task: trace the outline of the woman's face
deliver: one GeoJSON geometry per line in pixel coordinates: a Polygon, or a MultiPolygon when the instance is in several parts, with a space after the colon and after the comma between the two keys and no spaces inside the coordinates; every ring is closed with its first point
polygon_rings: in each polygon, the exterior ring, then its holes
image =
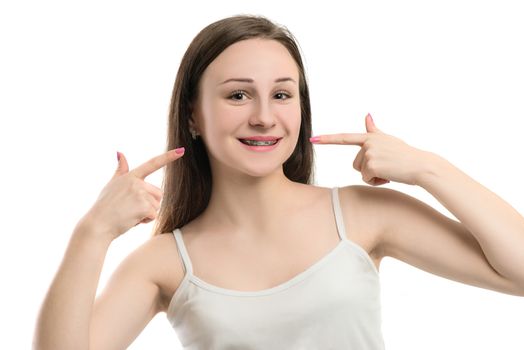
{"type": "Polygon", "coordinates": [[[236,42],[227,48],[206,68],[200,81],[198,98],[193,115],[196,124],[195,128],[203,139],[209,156],[213,173],[223,170],[235,170],[254,176],[263,176],[281,168],[283,163],[290,157],[297,143],[301,120],[298,67],[286,48],[276,40],[260,39],[256,38],[236,42]],[[281,138],[275,146],[266,148],[262,146],[255,150],[248,147],[239,140],[253,136],[273,136],[281,138]]]}

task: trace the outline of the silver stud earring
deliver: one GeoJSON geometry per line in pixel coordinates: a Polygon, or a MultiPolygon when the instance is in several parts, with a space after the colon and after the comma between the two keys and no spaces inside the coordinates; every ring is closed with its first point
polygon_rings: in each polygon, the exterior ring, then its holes
{"type": "Polygon", "coordinates": [[[190,129],[190,130],[193,140],[196,140],[197,136],[198,135],[194,129],[190,129]]]}

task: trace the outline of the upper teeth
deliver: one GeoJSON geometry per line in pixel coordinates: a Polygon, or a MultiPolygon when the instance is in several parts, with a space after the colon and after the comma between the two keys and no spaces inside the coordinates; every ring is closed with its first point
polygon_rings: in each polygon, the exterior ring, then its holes
{"type": "Polygon", "coordinates": [[[246,140],[240,140],[244,143],[246,143],[250,145],[263,145],[261,146],[268,145],[272,145],[276,143],[278,141],[276,140],[268,141],[264,141],[246,140]]]}

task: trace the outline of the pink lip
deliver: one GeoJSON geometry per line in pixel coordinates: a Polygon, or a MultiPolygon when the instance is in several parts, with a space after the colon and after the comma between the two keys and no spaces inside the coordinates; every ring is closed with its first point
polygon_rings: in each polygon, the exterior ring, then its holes
{"type": "Polygon", "coordinates": [[[270,151],[274,149],[278,146],[280,142],[280,137],[275,144],[270,146],[252,146],[242,143],[239,138],[239,143],[243,146],[247,148],[249,150],[257,152],[266,152],[270,151]]]}

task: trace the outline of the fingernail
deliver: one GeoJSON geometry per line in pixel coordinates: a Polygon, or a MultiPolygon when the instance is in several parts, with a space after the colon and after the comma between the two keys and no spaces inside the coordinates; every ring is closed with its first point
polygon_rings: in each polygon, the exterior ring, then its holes
{"type": "Polygon", "coordinates": [[[185,148],[183,147],[179,147],[181,148],[176,148],[175,151],[176,153],[181,154],[185,152],[185,148]]]}
{"type": "Polygon", "coordinates": [[[373,123],[374,123],[374,121],[370,113],[366,114],[368,115],[373,123]]]}
{"type": "Polygon", "coordinates": [[[120,158],[120,154],[117,150],[117,160],[119,163],[120,158]]]}
{"type": "Polygon", "coordinates": [[[320,141],[320,137],[318,136],[314,136],[316,137],[312,137],[309,139],[311,143],[312,141],[313,143],[316,142],[320,141]]]}

